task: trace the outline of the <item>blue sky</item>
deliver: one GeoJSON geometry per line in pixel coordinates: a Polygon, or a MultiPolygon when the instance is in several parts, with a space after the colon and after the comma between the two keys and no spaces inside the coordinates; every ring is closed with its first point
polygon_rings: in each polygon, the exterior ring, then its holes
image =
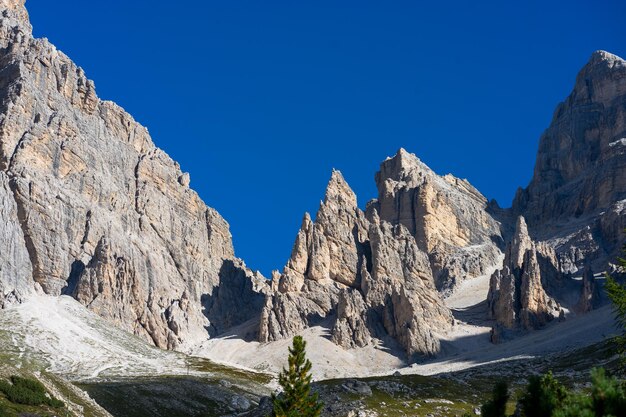
{"type": "Polygon", "coordinates": [[[155,142],[191,173],[191,186],[229,221],[237,255],[266,274],[285,265],[304,211],[315,213],[333,167],[341,170],[357,194],[361,206],[377,195],[373,177],[381,161],[401,147],[415,153],[437,172],[466,178],[487,196],[509,206],[517,186],[526,186],[531,177],[539,136],[549,123],[556,104],[570,93],[576,75],[594,50],[601,49],[626,57],[626,1],[492,1],[484,2],[350,1],[126,0],[91,1],[69,0],[27,0],[35,35],[46,37],[78,63],[95,82],[99,97],[116,101],[149,129],[155,142]]]}

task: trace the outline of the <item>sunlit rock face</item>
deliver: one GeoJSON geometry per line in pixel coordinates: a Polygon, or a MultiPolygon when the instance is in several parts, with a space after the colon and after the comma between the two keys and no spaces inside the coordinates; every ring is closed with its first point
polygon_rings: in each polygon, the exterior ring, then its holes
{"type": "Polygon", "coordinates": [[[463,280],[486,274],[495,264],[501,254],[503,243],[500,224],[488,211],[486,198],[467,181],[450,175],[442,176],[437,175],[414,155],[401,148],[395,156],[384,161],[376,175],[376,182],[378,189],[378,200],[372,203],[378,210],[382,219],[395,225],[400,223],[414,236],[420,249],[428,254],[437,288],[444,291],[452,289],[463,280]]]}
{"type": "Polygon", "coordinates": [[[3,304],[27,296],[36,285],[51,295],[69,294],[100,315],[163,348],[173,348],[208,337],[207,328],[215,328],[225,317],[216,315],[214,307],[218,285],[238,272],[227,266],[229,262],[252,277],[243,264],[235,259],[228,225],[216,211],[206,206],[189,186],[189,178],[172,159],[154,145],[147,131],[120,107],[97,97],[94,84],[69,58],[44,39],[33,39],[23,1],[3,0],[0,24],[0,209],[3,215],[0,284],[3,304]]]}
{"type": "Polygon", "coordinates": [[[419,249],[414,238],[403,225],[394,225],[380,219],[376,209],[371,206],[367,215],[358,208],[356,197],[339,172],[334,171],[328,185],[325,198],[321,205],[314,222],[306,214],[295,242],[291,257],[278,279],[277,293],[268,298],[262,315],[260,329],[261,341],[270,341],[291,336],[305,328],[323,323],[331,328],[331,340],[346,348],[367,346],[375,338],[393,337],[409,355],[438,353],[440,345],[435,332],[448,330],[454,321],[435,288],[427,254],[419,249]]]}

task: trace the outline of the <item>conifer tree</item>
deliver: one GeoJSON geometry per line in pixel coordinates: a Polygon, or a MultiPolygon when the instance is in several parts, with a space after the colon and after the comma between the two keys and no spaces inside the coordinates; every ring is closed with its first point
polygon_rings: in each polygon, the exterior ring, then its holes
{"type": "Polygon", "coordinates": [[[542,376],[535,375],[530,377],[528,386],[519,401],[521,408],[522,415],[526,417],[552,417],[555,410],[559,409],[567,398],[568,393],[564,386],[555,379],[550,371],[542,376]]]}
{"type": "Polygon", "coordinates": [[[272,417],[320,417],[323,403],[318,400],[318,393],[311,394],[311,372],[312,364],[306,357],[306,343],[300,335],[293,338],[293,345],[289,348],[288,369],[284,369],[279,375],[279,383],[283,390],[280,395],[272,394],[273,412],[272,417]]]}
{"type": "MultiPolygon", "coordinates": [[[[623,354],[626,346],[626,287],[622,284],[618,283],[616,279],[607,273],[606,278],[605,289],[609,298],[613,304],[616,320],[621,328],[622,334],[617,338],[618,344],[623,354]]],[[[626,273],[626,259],[622,258],[618,258],[618,263],[619,265],[618,272],[626,273]]],[[[626,245],[623,250],[626,254],[626,245]]]]}
{"type": "Polygon", "coordinates": [[[492,396],[492,399],[487,402],[482,406],[481,411],[481,415],[484,417],[505,417],[506,409],[506,405],[509,398],[508,388],[508,384],[504,381],[500,381],[495,385],[492,396]]]}
{"type": "Polygon", "coordinates": [[[592,388],[591,393],[581,393],[569,395],[562,408],[555,410],[553,417],[626,417],[626,393],[622,382],[615,378],[607,376],[603,368],[592,370],[592,388]]]}

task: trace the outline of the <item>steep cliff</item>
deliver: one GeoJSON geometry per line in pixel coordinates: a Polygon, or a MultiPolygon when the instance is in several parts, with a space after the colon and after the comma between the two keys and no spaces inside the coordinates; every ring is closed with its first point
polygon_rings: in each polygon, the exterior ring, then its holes
{"type": "Polygon", "coordinates": [[[1,0],[2,15],[0,22],[0,206],[3,213],[1,257],[6,258],[0,276],[4,302],[20,298],[37,286],[52,295],[69,294],[98,314],[164,348],[172,348],[206,338],[206,327],[214,327],[225,317],[216,315],[214,320],[209,322],[218,284],[241,272],[253,276],[234,255],[228,224],[216,211],[206,206],[189,186],[189,179],[174,161],[154,145],[147,131],[119,106],[97,98],[93,82],[65,55],[44,39],[33,39],[23,0],[1,0]]]}
{"type": "Polygon", "coordinates": [[[548,241],[556,250],[565,271],[575,273],[584,269],[584,265],[591,262],[595,270],[605,270],[606,262],[615,258],[626,237],[624,231],[626,224],[626,61],[605,51],[597,51],[579,73],[573,90],[564,102],[557,106],[551,124],[541,137],[533,178],[527,188],[519,190],[513,203],[513,211],[524,216],[527,220],[531,233],[536,239],[548,241]]]}
{"type": "Polygon", "coordinates": [[[541,137],[533,178],[526,189],[519,189],[508,214],[515,216],[523,215],[528,222],[528,231],[521,216],[502,269],[492,276],[489,295],[490,312],[496,322],[492,336],[496,341],[511,329],[528,329],[540,327],[557,314],[559,306],[553,298],[546,295],[547,290],[565,303],[564,307],[571,312],[583,314],[598,306],[601,301],[600,292],[595,282],[592,269],[603,271],[611,268],[626,237],[624,230],[626,226],[626,61],[605,51],[597,51],[579,73],[573,90],[567,99],[557,106],[551,124],[541,137]],[[582,276],[582,281],[571,279],[582,276]],[[524,245],[516,244],[522,238],[524,245]]]}

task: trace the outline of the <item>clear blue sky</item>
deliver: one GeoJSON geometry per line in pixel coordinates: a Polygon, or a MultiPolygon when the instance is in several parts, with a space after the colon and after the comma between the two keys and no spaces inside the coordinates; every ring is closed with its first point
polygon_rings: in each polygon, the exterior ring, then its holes
{"type": "Polygon", "coordinates": [[[401,147],[415,153],[436,171],[466,178],[487,196],[508,207],[517,187],[527,185],[532,173],[539,136],[549,123],[555,106],[570,93],[576,74],[594,50],[603,49],[626,57],[626,3],[622,1],[522,1],[456,2],[378,1],[106,0],[27,0],[36,36],[45,36],[76,61],[95,82],[99,97],[116,101],[149,128],[155,142],[191,173],[191,186],[230,222],[237,255],[265,274],[282,267],[288,257],[304,211],[315,213],[333,167],[341,170],[357,194],[361,206],[377,195],[373,177],[381,161],[401,147]]]}

